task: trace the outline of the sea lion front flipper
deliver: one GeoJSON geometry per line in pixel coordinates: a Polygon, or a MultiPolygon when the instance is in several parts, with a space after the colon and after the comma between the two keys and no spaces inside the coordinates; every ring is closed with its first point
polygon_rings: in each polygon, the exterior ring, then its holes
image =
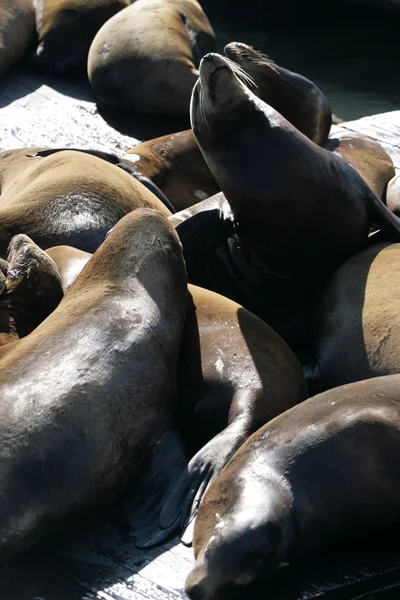
{"type": "MultiPolygon", "coordinates": [[[[180,528],[185,530],[195,517],[202,498],[209,484],[222,469],[243,441],[243,436],[238,434],[238,422],[233,422],[219,434],[209,441],[190,461],[187,468],[181,475],[178,482],[164,504],[160,516],[160,524],[162,528],[168,528],[180,517],[180,528]]],[[[182,541],[188,536],[184,534],[182,541]]]]}

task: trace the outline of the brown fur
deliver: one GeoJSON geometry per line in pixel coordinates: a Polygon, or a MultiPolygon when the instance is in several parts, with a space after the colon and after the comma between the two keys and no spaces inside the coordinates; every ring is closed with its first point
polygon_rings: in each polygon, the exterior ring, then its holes
{"type": "Polygon", "coordinates": [[[215,48],[215,40],[212,28],[205,14],[196,0],[138,0],[129,7],[108,21],[97,34],[90,49],[88,61],[88,75],[94,91],[98,98],[104,103],[115,107],[147,113],[188,115],[191,92],[198,76],[197,68],[201,55],[215,48]]]}
{"type": "Polygon", "coordinates": [[[31,43],[33,43],[35,30],[35,15],[32,3],[32,0],[2,0],[0,6],[0,77],[11,67],[23,57],[27,52],[31,43]]]}
{"type": "Polygon", "coordinates": [[[386,196],[386,203],[389,209],[395,214],[400,217],[400,174],[391,179],[388,185],[386,196]]]}
{"type": "Polygon", "coordinates": [[[310,385],[315,393],[343,384],[388,374],[400,373],[400,244],[380,244],[363,251],[348,261],[336,272],[323,291],[314,311],[312,327],[315,350],[315,365],[309,368],[310,385]]]}
{"type": "Polygon", "coordinates": [[[58,152],[47,157],[33,158],[29,156],[41,149],[35,148],[3,152],[0,157],[0,254],[5,255],[7,246],[12,236],[22,231],[28,235],[43,248],[58,244],[69,243],[84,250],[93,251],[99,246],[108,230],[123,216],[136,208],[145,207],[156,208],[166,215],[170,214],[163,204],[139,182],[122,170],[111,164],[91,155],[73,151],[58,152]]]}
{"type": "Polygon", "coordinates": [[[209,170],[199,149],[192,130],[187,130],[153,139],[138,145],[129,150],[125,158],[134,162],[139,174],[146,176],[161,189],[177,211],[184,209],[218,192],[219,188],[209,170]]]}

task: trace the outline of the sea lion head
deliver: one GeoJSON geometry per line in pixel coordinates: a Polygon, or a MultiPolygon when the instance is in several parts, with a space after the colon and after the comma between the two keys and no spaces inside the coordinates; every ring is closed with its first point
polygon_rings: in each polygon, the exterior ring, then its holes
{"type": "Polygon", "coordinates": [[[63,296],[60,274],[54,261],[43,251],[26,235],[22,234],[13,237],[9,245],[7,258],[8,266],[5,285],[2,295],[1,300],[16,310],[30,313],[29,319],[33,319],[37,325],[56,308],[63,296]]]}
{"type": "Polygon", "coordinates": [[[76,69],[82,71],[86,69],[88,52],[91,44],[97,32],[104,23],[116,13],[130,4],[129,0],[97,0],[89,2],[82,2],[82,0],[40,0],[38,25],[39,43],[36,53],[36,61],[47,65],[51,65],[57,69],[64,70],[76,69]]]}
{"type": "Polygon", "coordinates": [[[246,110],[249,99],[255,98],[249,88],[254,85],[253,79],[235,63],[227,58],[215,53],[208,53],[201,60],[199,70],[199,77],[193,89],[190,108],[191,125],[196,138],[202,139],[210,131],[223,127],[223,123],[232,126],[232,121],[239,118],[242,111],[246,110]]]}
{"type": "Polygon", "coordinates": [[[219,600],[252,583],[269,571],[274,571],[286,564],[293,538],[292,496],[288,483],[266,470],[267,476],[263,482],[250,468],[241,473],[231,469],[230,476],[224,477],[226,470],[212,483],[200,506],[195,526],[194,537],[194,548],[197,560],[185,583],[185,591],[192,600],[219,600]]]}
{"type": "MultiPolygon", "coordinates": [[[[224,54],[231,60],[236,63],[245,71],[253,77],[260,76],[261,80],[270,78],[271,81],[276,81],[281,79],[281,75],[276,67],[275,63],[266,55],[256,50],[252,46],[239,42],[231,42],[224,47],[224,54]]],[[[257,79],[257,85],[259,85],[258,78],[257,79]]]]}

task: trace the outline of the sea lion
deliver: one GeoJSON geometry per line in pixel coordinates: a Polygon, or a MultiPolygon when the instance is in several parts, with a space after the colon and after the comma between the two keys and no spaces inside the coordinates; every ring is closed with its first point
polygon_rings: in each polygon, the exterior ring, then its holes
{"type": "Polygon", "coordinates": [[[196,0],[137,0],[133,4],[109,20],[98,32],[91,46],[88,59],[88,75],[95,94],[101,102],[114,107],[148,113],[172,115],[188,115],[192,89],[198,77],[198,67],[201,57],[208,52],[215,50],[215,36],[207,17],[196,0]]]}
{"type": "Polygon", "coordinates": [[[400,373],[400,299],[399,295],[400,283],[400,244],[375,244],[350,259],[336,271],[324,288],[311,313],[311,334],[314,360],[307,366],[306,371],[310,386],[314,393],[347,383],[379,376],[400,373]]]}
{"type": "Polygon", "coordinates": [[[397,450],[400,442],[400,375],[394,375],[356,383],[333,389],[307,400],[269,422],[245,442],[210,486],[200,506],[194,530],[194,549],[196,564],[186,580],[185,589],[191,600],[217,600],[228,597],[229,592],[236,588],[246,594],[246,586],[266,576],[286,563],[292,563],[308,553],[341,542],[381,539],[387,544],[388,538],[400,524],[398,501],[400,490],[397,450]]]}
{"type": "Polygon", "coordinates": [[[141,207],[156,208],[168,216],[171,212],[148,190],[131,176],[115,166],[97,157],[82,152],[70,151],[55,152],[47,156],[34,157],[37,152],[44,149],[33,148],[8,151],[0,154],[0,254],[4,256],[11,238],[22,231],[28,235],[43,249],[54,245],[69,244],[84,250],[92,252],[96,250],[111,227],[128,212],[141,207]]]}
{"type": "Polygon", "coordinates": [[[177,211],[184,209],[217,193],[219,189],[199,149],[195,138],[191,129],[156,138],[140,144],[132,148],[124,157],[134,163],[136,171],[151,180],[161,189],[177,211]]]}
{"type": "MultiPolygon", "coordinates": [[[[400,222],[375,195],[359,175],[339,157],[315,144],[296,129],[274,109],[254,95],[246,85],[247,78],[238,65],[219,55],[211,53],[202,58],[200,69],[200,77],[193,91],[191,106],[191,119],[193,131],[207,164],[230,205],[235,219],[239,225],[238,239],[235,243],[236,254],[230,252],[234,262],[247,264],[248,278],[253,280],[259,304],[264,301],[274,309],[264,318],[273,328],[278,319],[274,311],[279,311],[280,326],[288,325],[287,337],[298,333],[290,331],[294,313],[301,317],[309,300],[336,269],[348,259],[366,246],[370,221],[377,222],[393,241],[400,239],[400,222]],[[270,287],[270,277],[274,278],[274,285],[270,287]],[[275,293],[280,301],[274,301],[275,293]]],[[[238,280],[231,268],[233,280],[238,280]]]]}
{"type": "Polygon", "coordinates": [[[91,44],[100,27],[111,17],[119,11],[130,5],[130,0],[72,0],[34,0],[36,9],[36,24],[39,40],[39,44],[36,51],[36,61],[50,65],[60,70],[73,69],[82,70],[86,69],[88,52],[91,44]]]}
{"type": "Polygon", "coordinates": [[[12,238],[8,250],[7,261],[0,258],[0,346],[4,346],[9,343],[27,335],[32,331],[57,307],[63,296],[60,275],[54,261],[25,235],[21,234],[12,238]]]}
{"type": "Polygon", "coordinates": [[[386,198],[386,203],[389,209],[395,214],[400,217],[400,175],[396,175],[389,181],[387,189],[386,198]]]}
{"type": "Polygon", "coordinates": [[[301,75],[283,68],[278,65],[267,56],[246,44],[238,42],[231,42],[225,46],[224,52],[227,57],[242,67],[245,72],[249,74],[256,84],[253,91],[256,95],[271,106],[300,131],[317,144],[321,144],[327,139],[332,123],[332,115],[330,105],[321,90],[311,81],[301,75]]]}
{"type": "Polygon", "coordinates": [[[176,372],[187,299],[187,279],[178,237],[160,211],[140,209],[121,219],[82,271],[55,311],[27,337],[8,345],[12,347],[0,361],[0,382],[1,396],[0,471],[3,483],[0,495],[0,557],[15,554],[60,528],[67,526],[81,514],[105,505],[122,491],[166,428],[173,414],[176,394],[176,372]]]}
{"type": "Polygon", "coordinates": [[[0,7],[0,77],[11,67],[21,59],[27,52],[34,39],[35,31],[35,15],[32,0],[2,0],[0,7]]]}
{"type": "Polygon", "coordinates": [[[386,200],[386,190],[388,183],[395,175],[395,170],[392,159],[385,149],[376,141],[372,138],[357,132],[342,129],[336,129],[322,145],[322,147],[332,152],[341,158],[354,169],[363,179],[378,198],[385,202],[386,200]]]}
{"type": "MultiPolygon", "coordinates": [[[[208,290],[189,285],[189,296],[178,368],[178,422],[191,460],[166,501],[161,514],[161,525],[167,532],[160,531],[152,540],[145,540],[145,546],[157,544],[179,526],[183,528],[193,519],[204,490],[248,436],[273,417],[306,398],[308,393],[301,367],[293,353],[278,335],[260,319],[233,301],[208,290]]],[[[64,290],[71,285],[90,255],[74,248],[56,247],[47,250],[59,269],[64,290]]],[[[190,534],[185,534],[185,541],[190,542],[190,534]]]]}

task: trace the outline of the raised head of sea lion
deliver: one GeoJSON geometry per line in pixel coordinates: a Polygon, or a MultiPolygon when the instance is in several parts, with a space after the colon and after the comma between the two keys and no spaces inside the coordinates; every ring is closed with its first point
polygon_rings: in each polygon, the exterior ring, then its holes
{"type": "Polygon", "coordinates": [[[194,530],[194,549],[196,564],[186,580],[185,589],[191,600],[221,600],[235,589],[246,595],[246,586],[265,577],[285,564],[294,562],[308,553],[339,543],[384,538],[386,543],[400,525],[398,502],[400,488],[397,449],[400,442],[400,375],[395,375],[356,383],[333,389],[306,401],[277,417],[248,439],[211,484],[200,506],[194,530]]]}
{"type": "Polygon", "coordinates": [[[207,164],[229,203],[239,227],[239,243],[242,259],[248,263],[263,288],[262,278],[272,273],[283,280],[292,281],[302,297],[312,295],[339,265],[366,246],[370,221],[377,222],[395,241],[400,238],[400,222],[374,194],[358,174],[340,158],[318,146],[302,134],[274,109],[256,96],[247,85],[249,78],[236,64],[217,54],[207,54],[201,61],[199,79],[193,91],[191,106],[191,120],[194,133],[207,164]]]}
{"type": "Polygon", "coordinates": [[[35,15],[32,0],[2,0],[0,7],[0,76],[2,76],[7,70],[21,59],[34,41],[35,33],[35,15]]]}
{"type": "Polygon", "coordinates": [[[6,151],[0,154],[0,255],[6,255],[8,245],[12,237],[22,231],[28,235],[42,248],[63,244],[69,244],[86,251],[94,252],[102,242],[106,234],[117,221],[130,211],[141,207],[155,208],[167,215],[171,213],[153,193],[128,173],[105,160],[87,153],[69,150],[63,151],[51,151],[40,154],[41,148],[6,151]]]}
{"type": "Polygon", "coordinates": [[[146,113],[173,115],[188,115],[191,93],[198,76],[198,67],[201,57],[206,53],[215,49],[215,38],[211,25],[197,0],[137,0],[133,4],[109,20],[98,32],[91,46],[88,59],[88,75],[95,94],[102,103],[118,108],[146,113]]]}
{"type": "Polygon", "coordinates": [[[72,0],[35,0],[37,29],[39,38],[39,43],[36,53],[36,59],[40,62],[54,67],[61,70],[70,69],[76,69],[82,71],[86,69],[88,52],[93,39],[100,28],[110,17],[130,4],[129,0],[72,0]]]}
{"type": "Polygon", "coordinates": [[[360,380],[389,374],[400,373],[400,274],[399,270],[400,256],[400,244],[375,244],[350,259],[336,271],[315,301],[310,320],[313,358],[305,369],[312,393],[318,393],[330,388],[360,380]]]}
{"type": "Polygon", "coordinates": [[[134,167],[137,172],[149,179],[161,189],[177,211],[184,209],[217,193],[219,188],[211,174],[198,147],[196,140],[191,129],[153,139],[138,145],[129,150],[125,158],[134,163],[134,167]]]}
{"type": "Polygon", "coordinates": [[[143,209],[131,213],[119,221],[101,246],[86,265],[55,311],[28,336],[9,345],[12,349],[0,360],[0,387],[2,400],[0,410],[0,471],[3,483],[0,494],[0,556],[13,555],[54,532],[56,528],[66,527],[81,514],[104,505],[122,492],[173,417],[176,398],[176,372],[187,299],[187,283],[185,267],[178,238],[165,216],[158,211],[143,209]]]}
{"type": "Polygon", "coordinates": [[[278,65],[267,56],[246,44],[237,42],[231,42],[225,46],[224,52],[227,57],[242,67],[252,78],[256,85],[253,90],[256,95],[266,102],[288,120],[291,124],[317,144],[321,144],[327,139],[332,123],[332,116],[330,106],[322,91],[311,81],[303,76],[283,68],[278,65]]]}

